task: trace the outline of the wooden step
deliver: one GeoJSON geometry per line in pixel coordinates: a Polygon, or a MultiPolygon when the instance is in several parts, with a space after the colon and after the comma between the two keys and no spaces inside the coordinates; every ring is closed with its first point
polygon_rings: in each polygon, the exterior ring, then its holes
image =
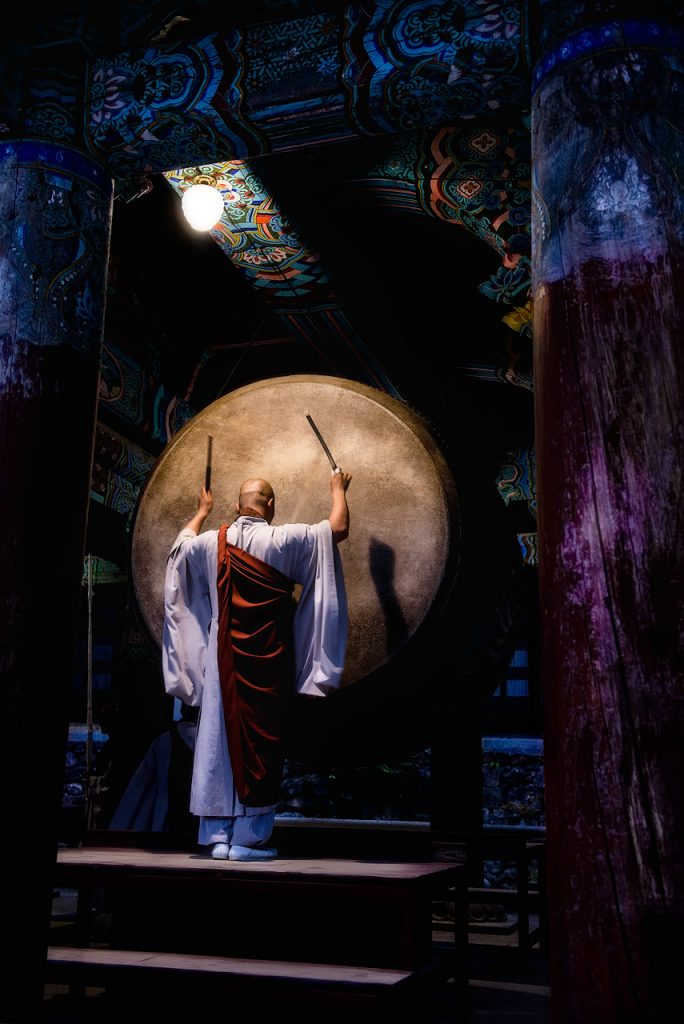
{"type": "Polygon", "coordinates": [[[259,862],[218,861],[197,852],[97,847],[58,850],[54,884],[79,888],[79,946],[88,947],[93,936],[89,926],[95,910],[108,916],[107,944],[113,948],[154,950],[158,952],[275,960],[285,953],[295,962],[320,962],[413,971],[430,965],[432,945],[431,910],[433,899],[439,896],[457,901],[463,927],[458,939],[460,961],[466,962],[465,912],[460,913],[465,887],[465,865],[435,861],[406,861],[295,857],[259,862]]]}
{"type": "Polygon", "coordinates": [[[130,992],[132,987],[151,990],[160,985],[167,996],[175,992],[222,990],[235,994],[257,990],[264,995],[300,997],[307,992],[319,1003],[330,1000],[336,1005],[341,999],[348,1005],[368,1005],[369,1000],[379,1001],[399,989],[404,990],[415,975],[411,971],[357,966],[205,956],[198,955],[100,948],[51,946],[48,950],[45,979],[50,983],[121,989],[130,992]]]}

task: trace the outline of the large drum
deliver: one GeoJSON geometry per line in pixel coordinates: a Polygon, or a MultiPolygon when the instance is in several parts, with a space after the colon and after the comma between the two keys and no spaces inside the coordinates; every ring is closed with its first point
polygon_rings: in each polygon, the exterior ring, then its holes
{"type": "Polygon", "coordinates": [[[359,383],[335,377],[306,375],[271,378],[240,388],[206,407],[176,435],[160,456],[140,498],[132,538],[132,575],[136,598],[151,636],[160,644],[163,624],[163,589],[166,557],[177,533],[195,513],[200,488],[204,481],[209,435],[212,439],[212,486],[215,507],[204,528],[208,530],[235,519],[235,502],[242,480],[256,476],[270,480],[276,496],[274,525],[289,522],[315,522],[327,518],[330,510],[330,464],[306,417],[310,414],[340,467],[354,475],[347,495],[352,519],[349,538],[340,546],[349,603],[350,623],[348,650],[343,686],[358,682],[398,654],[430,615],[441,608],[454,581],[458,557],[458,523],[456,491],[447,463],[421,419],[401,402],[359,383]]]}

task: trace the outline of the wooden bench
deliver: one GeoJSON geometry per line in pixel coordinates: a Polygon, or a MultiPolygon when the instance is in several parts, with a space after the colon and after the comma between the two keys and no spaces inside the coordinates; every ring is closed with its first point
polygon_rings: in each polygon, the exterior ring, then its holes
{"type": "Polygon", "coordinates": [[[516,916],[518,940],[518,951],[522,962],[536,943],[543,952],[548,952],[548,932],[546,890],[546,844],[543,830],[529,830],[488,827],[484,829],[461,833],[443,833],[441,837],[436,837],[435,850],[462,848],[468,870],[467,903],[491,903],[512,908],[516,916]],[[515,867],[515,883],[512,889],[484,888],[481,884],[484,860],[510,861],[515,867]],[[530,862],[537,862],[538,882],[537,888],[531,888],[528,881],[530,862]],[[538,927],[530,928],[530,913],[536,910],[538,917],[538,927]]]}

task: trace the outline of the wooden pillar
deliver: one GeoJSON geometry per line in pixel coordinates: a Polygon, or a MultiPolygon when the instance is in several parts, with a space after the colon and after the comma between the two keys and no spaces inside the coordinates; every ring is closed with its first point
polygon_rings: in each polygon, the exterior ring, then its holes
{"type": "Polygon", "coordinates": [[[90,158],[52,142],[8,141],[0,144],[0,667],[3,698],[2,778],[3,782],[3,923],[6,936],[1,997],[3,1020],[21,1019],[42,995],[42,970],[46,945],[63,780],[78,598],[82,570],[104,309],[106,270],[111,220],[112,180],[90,158]]]}
{"type": "Polygon", "coordinates": [[[643,1024],[667,1019],[667,997],[679,983],[684,947],[684,687],[681,638],[684,589],[684,502],[682,498],[682,457],[684,450],[684,198],[681,185],[684,64],[675,29],[644,21],[591,26],[547,47],[536,70],[533,100],[533,275],[537,456],[539,499],[540,581],[553,1021],[577,1024],[643,1024]]]}

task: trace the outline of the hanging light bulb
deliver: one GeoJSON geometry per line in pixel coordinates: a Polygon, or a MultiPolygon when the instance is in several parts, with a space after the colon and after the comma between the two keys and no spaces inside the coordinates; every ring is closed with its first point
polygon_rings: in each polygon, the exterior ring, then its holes
{"type": "Polygon", "coordinates": [[[184,191],[182,197],[182,208],[184,215],[192,227],[198,231],[207,231],[214,227],[222,215],[224,208],[223,197],[217,188],[207,184],[194,184],[184,191]]]}

